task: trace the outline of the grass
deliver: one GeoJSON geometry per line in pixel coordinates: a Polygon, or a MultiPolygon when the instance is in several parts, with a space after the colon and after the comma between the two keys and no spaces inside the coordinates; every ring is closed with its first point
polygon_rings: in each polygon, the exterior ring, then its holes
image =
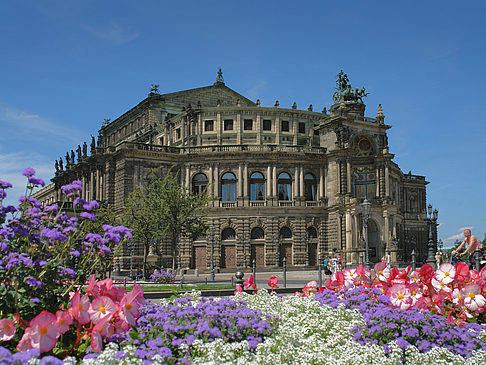
{"type": "MultiPolygon", "coordinates": [[[[228,285],[217,286],[215,285],[185,285],[181,288],[178,284],[173,284],[171,285],[142,285],[144,292],[157,291],[164,291],[175,292],[177,293],[181,291],[190,291],[194,289],[197,290],[209,290],[230,289],[234,289],[234,286],[228,285]]],[[[132,285],[127,285],[127,291],[132,290],[132,285]]]]}

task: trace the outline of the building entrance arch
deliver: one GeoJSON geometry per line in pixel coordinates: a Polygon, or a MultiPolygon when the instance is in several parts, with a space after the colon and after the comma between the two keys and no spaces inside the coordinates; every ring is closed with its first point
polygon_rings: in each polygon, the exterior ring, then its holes
{"type": "Polygon", "coordinates": [[[380,237],[380,229],[377,223],[373,219],[369,219],[368,224],[368,238],[369,254],[369,258],[370,262],[375,263],[379,262],[384,255],[384,251],[382,245],[383,247],[380,237]]]}

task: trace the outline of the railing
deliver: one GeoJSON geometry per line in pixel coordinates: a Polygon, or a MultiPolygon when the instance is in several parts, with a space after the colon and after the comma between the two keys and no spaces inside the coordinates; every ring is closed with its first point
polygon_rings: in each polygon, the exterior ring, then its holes
{"type": "Polygon", "coordinates": [[[267,205],[266,202],[267,201],[251,201],[249,202],[251,207],[263,207],[267,205]]]}
{"type": "Polygon", "coordinates": [[[289,207],[294,206],[294,201],[279,201],[279,206],[284,207],[289,207]]]}
{"type": "Polygon", "coordinates": [[[110,148],[112,152],[124,149],[138,150],[160,152],[178,154],[190,154],[214,152],[244,152],[248,151],[253,152],[294,152],[320,154],[325,154],[327,149],[324,147],[318,147],[294,145],[286,145],[266,144],[262,145],[252,144],[241,144],[237,145],[233,144],[223,145],[199,146],[182,146],[178,147],[172,146],[165,146],[133,142],[122,142],[119,144],[110,148]]]}
{"type": "Polygon", "coordinates": [[[321,206],[321,202],[319,201],[307,201],[305,202],[307,207],[317,207],[321,206]]]}
{"type": "Polygon", "coordinates": [[[220,207],[229,208],[236,207],[238,206],[237,201],[230,202],[226,202],[220,201],[220,207]]]}

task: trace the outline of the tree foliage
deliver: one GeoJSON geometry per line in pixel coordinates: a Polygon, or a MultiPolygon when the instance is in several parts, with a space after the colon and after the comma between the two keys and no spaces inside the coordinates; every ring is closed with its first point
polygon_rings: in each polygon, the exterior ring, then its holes
{"type": "Polygon", "coordinates": [[[133,230],[134,239],[143,243],[144,247],[143,272],[147,278],[147,260],[150,246],[155,239],[170,238],[170,250],[172,258],[172,269],[176,266],[180,238],[184,236],[194,239],[207,231],[205,220],[206,212],[211,198],[205,194],[195,194],[180,183],[178,174],[171,168],[165,173],[163,168],[153,169],[146,184],[137,187],[129,196],[126,201],[124,212],[125,223],[133,230]]]}

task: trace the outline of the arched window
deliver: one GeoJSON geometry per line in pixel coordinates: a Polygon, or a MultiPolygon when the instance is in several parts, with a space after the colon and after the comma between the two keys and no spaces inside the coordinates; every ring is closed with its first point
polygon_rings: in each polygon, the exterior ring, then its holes
{"type": "Polygon", "coordinates": [[[280,237],[283,239],[292,238],[292,232],[289,227],[282,227],[280,231],[280,237]]]}
{"type": "Polygon", "coordinates": [[[283,172],[278,175],[277,183],[278,199],[281,200],[291,200],[291,188],[292,180],[289,174],[284,172],[283,172]]]}
{"type": "Polygon", "coordinates": [[[193,177],[192,182],[192,192],[196,194],[203,194],[206,189],[208,184],[208,180],[205,174],[201,173],[198,173],[193,177]]]}
{"type": "Polygon", "coordinates": [[[263,229],[259,227],[256,227],[252,229],[251,234],[251,239],[264,239],[264,233],[263,229]]]}
{"type": "Polygon", "coordinates": [[[304,177],[305,201],[312,201],[316,200],[317,196],[316,194],[317,190],[317,182],[315,177],[313,174],[307,173],[304,177]]]}
{"type": "Polygon", "coordinates": [[[356,168],[353,175],[354,179],[354,193],[356,198],[372,198],[376,196],[376,176],[375,169],[371,166],[362,166],[356,168]]]}
{"type": "Polygon", "coordinates": [[[236,195],[236,178],[234,174],[230,172],[226,172],[228,173],[223,174],[221,180],[221,200],[224,201],[235,201],[236,195]]]}
{"type": "Polygon", "coordinates": [[[255,172],[251,174],[250,179],[250,200],[254,201],[257,200],[264,200],[265,198],[264,190],[265,184],[265,179],[262,173],[258,172],[255,172]]]}
{"type": "Polygon", "coordinates": [[[317,237],[317,231],[315,227],[308,227],[307,230],[307,238],[312,239],[318,238],[317,237]]]}
{"type": "Polygon", "coordinates": [[[235,233],[234,229],[228,227],[223,230],[221,234],[221,240],[223,241],[230,240],[234,240],[235,238],[235,233]]]}

